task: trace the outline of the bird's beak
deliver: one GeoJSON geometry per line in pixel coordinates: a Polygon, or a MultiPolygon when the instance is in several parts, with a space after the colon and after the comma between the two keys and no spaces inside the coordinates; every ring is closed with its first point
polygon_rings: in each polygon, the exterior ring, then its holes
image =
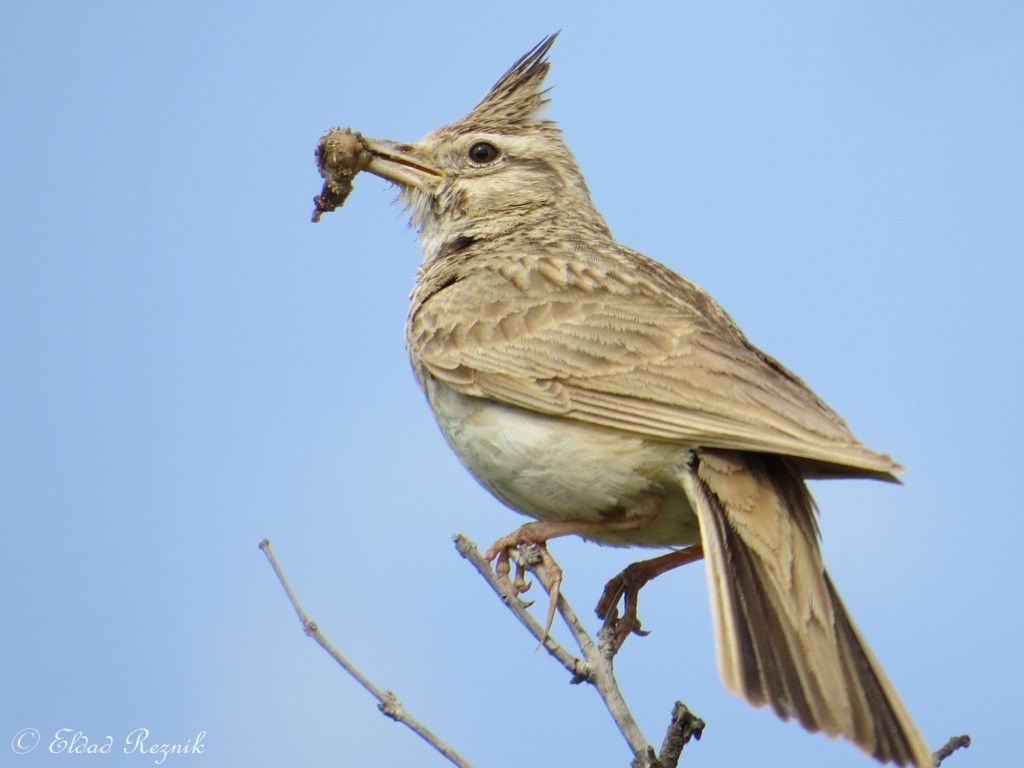
{"type": "Polygon", "coordinates": [[[369,157],[363,169],[378,176],[405,187],[429,191],[433,190],[444,176],[443,172],[419,156],[414,145],[397,143],[389,140],[361,137],[362,145],[369,157]]]}

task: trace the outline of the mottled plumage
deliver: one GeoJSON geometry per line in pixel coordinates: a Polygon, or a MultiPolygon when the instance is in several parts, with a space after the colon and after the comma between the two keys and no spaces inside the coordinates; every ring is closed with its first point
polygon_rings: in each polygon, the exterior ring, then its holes
{"type": "Polygon", "coordinates": [[[928,746],[852,623],[822,565],[813,503],[803,480],[809,477],[868,477],[894,481],[899,464],[859,443],[845,423],[796,376],[752,344],[710,296],[668,268],[617,243],[591,200],[584,180],[556,125],[541,115],[552,35],[519,60],[469,115],[410,145],[362,137],[362,167],[399,184],[425,251],[406,326],[411,362],[449,442],[476,478],[510,506],[545,523],[524,526],[524,537],[571,533],[624,546],[703,547],[721,672],[729,689],[815,731],[846,737],[882,761],[930,766],[928,746]]]}

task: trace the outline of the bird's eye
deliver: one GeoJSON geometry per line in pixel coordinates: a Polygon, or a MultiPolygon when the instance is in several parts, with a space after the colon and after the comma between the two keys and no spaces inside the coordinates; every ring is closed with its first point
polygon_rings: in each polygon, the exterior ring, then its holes
{"type": "Polygon", "coordinates": [[[468,154],[469,159],[474,163],[479,164],[485,164],[490,163],[497,159],[500,154],[498,150],[492,143],[482,141],[474,143],[469,149],[468,154]]]}

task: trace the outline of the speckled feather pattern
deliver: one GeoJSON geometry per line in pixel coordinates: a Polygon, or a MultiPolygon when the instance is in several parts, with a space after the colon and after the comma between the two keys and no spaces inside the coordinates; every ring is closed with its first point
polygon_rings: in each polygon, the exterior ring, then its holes
{"type": "Polygon", "coordinates": [[[813,502],[803,480],[808,477],[863,477],[894,481],[899,464],[859,443],[845,422],[790,371],[751,344],[724,310],[700,288],[659,263],[617,243],[594,205],[582,175],[556,124],[542,117],[551,36],[519,60],[468,116],[406,146],[366,140],[370,171],[399,182],[424,252],[406,326],[411,363],[448,442],[475,477],[511,508],[540,520],[580,522],[580,532],[603,543],[624,546],[683,546],[699,542],[704,550],[720,668],[726,685],[756,706],[769,705],[783,718],[797,718],[807,729],[846,737],[885,763],[931,765],[927,744],[844,609],[822,563],[813,502]]]}
{"type": "Polygon", "coordinates": [[[771,452],[807,460],[808,466],[829,468],[831,474],[863,475],[895,473],[900,467],[890,458],[866,449],[852,434],[844,421],[811,392],[802,381],[748,342],[724,312],[693,284],[671,273],[664,275],[645,257],[610,243],[582,245],[567,253],[562,239],[494,249],[492,242],[476,241],[456,258],[436,261],[423,274],[414,294],[407,335],[417,369],[469,394],[651,437],[705,446],[771,452]]]}

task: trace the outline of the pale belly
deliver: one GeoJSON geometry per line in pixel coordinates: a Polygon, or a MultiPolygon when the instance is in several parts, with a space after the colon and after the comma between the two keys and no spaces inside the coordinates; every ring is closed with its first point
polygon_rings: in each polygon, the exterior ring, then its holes
{"type": "Polygon", "coordinates": [[[653,441],[622,432],[506,406],[484,399],[467,396],[428,378],[426,392],[444,435],[467,469],[491,492],[510,507],[535,519],[596,521],[648,508],[639,501],[654,495],[662,501],[659,517],[635,530],[602,533],[591,538],[611,545],[680,546],[699,542],[697,522],[678,482],[690,450],[677,444],[653,441]]]}

